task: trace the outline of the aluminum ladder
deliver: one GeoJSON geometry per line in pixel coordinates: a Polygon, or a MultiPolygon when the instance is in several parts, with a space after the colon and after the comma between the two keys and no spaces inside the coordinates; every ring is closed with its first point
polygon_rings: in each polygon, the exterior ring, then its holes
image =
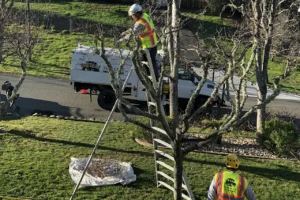
{"type": "MultiPolygon", "coordinates": [[[[174,173],[174,168],[163,161],[167,160],[171,160],[172,164],[175,160],[174,157],[167,153],[163,151],[158,149],[159,145],[165,149],[172,149],[173,151],[173,146],[168,142],[158,138],[152,133],[153,140],[153,144],[155,164],[155,168],[157,187],[161,187],[162,186],[170,190],[175,194],[175,190],[173,186],[175,179],[171,177],[174,173]],[[171,185],[167,183],[170,181],[171,185]]],[[[195,200],[186,176],[185,172],[183,170],[183,174],[182,179],[183,179],[182,190],[182,198],[188,200],[195,200]]],[[[158,86],[153,67],[150,54],[148,50],[144,50],[148,62],[143,62],[149,69],[151,75],[147,77],[152,81],[154,89],[157,89],[158,86]]],[[[148,113],[155,114],[157,104],[153,100],[146,92],[147,97],[148,113]]],[[[150,120],[150,125],[153,130],[161,134],[166,136],[166,138],[170,138],[169,137],[166,132],[166,131],[156,126],[157,122],[151,119],[150,120]]],[[[167,104],[166,94],[163,94],[161,107],[167,104]]],[[[163,108],[160,109],[164,112],[163,108]]]]}

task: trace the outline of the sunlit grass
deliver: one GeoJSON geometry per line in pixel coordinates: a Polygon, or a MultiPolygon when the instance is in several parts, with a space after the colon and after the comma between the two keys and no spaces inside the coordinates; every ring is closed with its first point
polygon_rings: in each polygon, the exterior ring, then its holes
{"type": "MultiPolygon", "coordinates": [[[[0,127],[5,127],[8,131],[0,135],[1,142],[0,149],[0,171],[1,175],[0,184],[0,195],[30,197],[34,199],[68,199],[75,186],[68,173],[68,167],[71,157],[88,157],[93,148],[103,124],[101,123],[66,121],[62,120],[36,117],[29,117],[16,120],[0,120],[0,127]]],[[[152,149],[141,146],[134,142],[128,131],[133,129],[131,124],[116,122],[110,125],[102,140],[94,158],[110,158],[132,163],[135,172],[137,176],[137,181],[127,186],[118,185],[83,189],[79,189],[77,199],[145,199],[149,200],[158,199],[172,199],[171,191],[161,188],[156,188],[154,162],[152,149]]],[[[264,200],[273,199],[295,199],[299,198],[300,176],[299,162],[276,160],[268,160],[244,158],[240,158],[241,166],[239,173],[247,177],[255,192],[258,199],[264,200]]],[[[184,167],[196,199],[206,199],[207,191],[214,173],[224,169],[224,156],[199,153],[191,153],[185,158],[184,167]]]]}

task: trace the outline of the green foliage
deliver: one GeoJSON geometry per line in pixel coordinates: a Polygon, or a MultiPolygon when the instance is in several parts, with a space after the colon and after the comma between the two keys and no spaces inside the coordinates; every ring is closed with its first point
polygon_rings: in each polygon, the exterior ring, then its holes
{"type": "Polygon", "coordinates": [[[212,128],[219,127],[222,123],[222,121],[221,120],[213,119],[205,119],[201,120],[201,123],[204,127],[209,128],[209,127],[212,128]]]}
{"type": "MultiPolygon", "coordinates": [[[[152,143],[152,132],[148,131],[141,127],[136,125],[133,130],[133,137],[140,139],[147,142],[152,143]]],[[[137,122],[138,121],[148,126],[149,126],[150,122],[150,120],[149,119],[144,117],[139,117],[141,118],[137,118],[137,122]]],[[[156,138],[158,138],[164,141],[168,141],[168,137],[164,135],[156,135],[156,138]]],[[[161,122],[160,124],[159,122],[156,126],[160,128],[162,128],[161,122]]]]}
{"type": "Polygon", "coordinates": [[[55,30],[55,26],[51,26],[50,29],[51,34],[52,33],[56,33],[58,31],[55,30]]]}
{"type": "Polygon", "coordinates": [[[266,147],[269,150],[277,153],[281,155],[285,155],[290,154],[290,153],[298,142],[299,140],[299,134],[296,129],[294,125],[290,122],[283,121],[278,119],[279,118],[276,118],[269,121],[267,121],[263,135],[263,143],[266,147]]]}
{"type": "Polygon", "coordinates": [[[223,6],[222,1],[223,0],[210,0],[209,2],[208,0],[207,12],[210,14],[219,14],[221,11],[223,6]]]}
{"type": "Polygon", "coordinates": [[[63,30],[62,29],[61,34],[66,35],[66,34],[70,34],[70,31],[68,30],[63,30]]]}

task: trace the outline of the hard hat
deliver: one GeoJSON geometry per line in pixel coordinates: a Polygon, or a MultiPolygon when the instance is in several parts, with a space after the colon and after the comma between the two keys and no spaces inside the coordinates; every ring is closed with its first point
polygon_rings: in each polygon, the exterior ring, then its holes
{"type": "Polygon", "coordinates": [[[234,154],[228,154],[227,159],[225,163],[227,168],[232,168],[236,169],[238,168],[240,164],[236,155],[234,154]]]}
{"type": "Polygon", "coordinates": [[[138,4],[134,4],[129,8],[128,12],[128,15],[131,16],[137,13],[137,12],[141,12],[142,11],[142,7],[138,4]]]}

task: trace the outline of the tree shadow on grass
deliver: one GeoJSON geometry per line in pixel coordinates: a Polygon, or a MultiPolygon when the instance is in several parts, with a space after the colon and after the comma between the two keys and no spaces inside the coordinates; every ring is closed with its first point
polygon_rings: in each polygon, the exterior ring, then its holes
{"type": "MultiPolygon", "coordinates": [[[[22,131],[13,129],[9,131],[8,132],[8,133],[21,137],[38,141],[43,142],[53,143],[67,145],[73,146],[80,147],[94,148],[94,144],[91,144],[79,142],[74,142],[65,140],[55,139],[45,138],[41,137],[37,137],[34,132],[25,130],[26,131],[22,131]]],[[[130,150],[113,148],[111,147],[107,147],[99,145],[98,149],[101,150],[106,150],[124,153],[135,154],[142,156],[149,156],[153,157],[153,153],[146,152],[140,151],[130,150]]]]}
{"type": "MultiPolygon", "coordinates": [[[[250,166],[246,166],[244,165],[240,167],[239,170],[254,174],[256,174],[265,177],[269,179],[282,179],[291,181],[300,182],[300,173],[291,171],[285,167],[281,167],[280,169],[272,169],[260,167],[250,166]]],[[[198,163],[204,165],[212,165],[222,167],[224,167],[224,164],[222,163],[217,162],[209,161],[198,160],[190,158],[186,158],[185,160],[189,162],[198,163]]]]}
{"type": "Polygon", "coordinates": [[[208,21],[200,20],[201,19],[196,19],[184,16],[183,19],[185,22],[184,24],[184,28],[186,28],[190,30],[194,33],[198,33],[199,38],[202,39],[210,39],[215,36],[220,36],[218,35],[224,36],[230,33],[234,33],[232,32],[236,29],[232,27],[227,25],[222,25],[208,21]]]}

